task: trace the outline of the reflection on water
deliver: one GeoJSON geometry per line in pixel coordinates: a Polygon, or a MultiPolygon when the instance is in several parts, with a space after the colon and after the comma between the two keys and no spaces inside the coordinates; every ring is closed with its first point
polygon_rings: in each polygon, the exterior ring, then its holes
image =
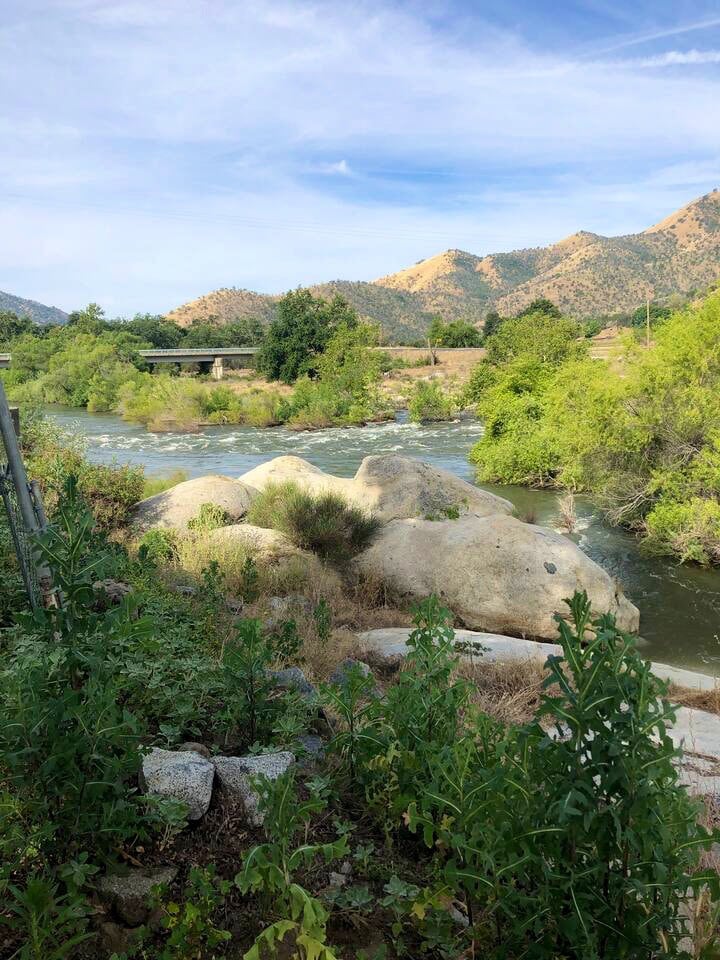
{"type": "MultiPolygon", "coordinates": [[[[305,458],[323,470],[343,476],[352,476],[363,458],[369,454],[396,453],[413,456],[446,469],[467,480],[472,480],[472,469],[466,458],[470,447],[482,433],[482,426],[473,421],[421,426],[402,421],[367,427],[298,433],[282,428],[210,427],[196,434],[176,433],[154,434],[112,416],[54,409],[51,413],[64,427],[87,438],[87,456],[94,461],[142,464],[148,474],[165,475],[182,468],[190,477],[214,473],[236,476],[277,455],[292,454],[305,458]]],[[[579,522],[573,538],[584,551],[616,577],[641,611],[641,629],[648,655],[660,661],[720,671],[720,573],[644,556],[634,538],[603,523],[590,502],[579,497],[576,504],[579,522]]],[[[551,527],[558,523],[557,497],[552,493],[517,487],[488,487],[515,503],[520,516],[534,516],[534,522],[551,527]]]]}

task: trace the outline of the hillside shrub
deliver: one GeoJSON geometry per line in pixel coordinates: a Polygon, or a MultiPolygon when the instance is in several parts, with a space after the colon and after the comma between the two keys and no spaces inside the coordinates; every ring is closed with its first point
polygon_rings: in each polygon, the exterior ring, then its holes
{"type": "Polygon", "coordinates": [[[367,546],[380,528],[380,522],[358,507],[350,505],[342,496],[333,492],[314,494],[303,490],[291,481],[279,484],[269,484],[252,502],[247,515],[248,521],[253,524],[278,530],[283,533],[300,548],[311,550],[323,558],[342,565],[367,546]]]}

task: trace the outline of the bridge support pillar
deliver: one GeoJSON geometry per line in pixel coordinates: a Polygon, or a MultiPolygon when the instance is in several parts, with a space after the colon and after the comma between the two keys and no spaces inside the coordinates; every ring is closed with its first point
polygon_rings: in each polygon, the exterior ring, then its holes
{"type": "Polygon", "coordinates": [[[214,361],[212,366],[211,375],[214,380],[222,380],[224,375],[224,366],[222,357],[215,357],[214,361]]]}

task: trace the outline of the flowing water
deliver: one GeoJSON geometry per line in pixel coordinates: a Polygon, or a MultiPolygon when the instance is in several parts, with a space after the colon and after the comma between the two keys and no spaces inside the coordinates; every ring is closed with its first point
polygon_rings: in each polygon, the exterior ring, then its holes
{"type": "MultiPolygon", "coordinates": [[[[117,417],[56,409],[48,411],[63,427],[87,439],[87,455],[92,461],[141,464],[148,475],[166,475],[182,469],[190,478],[214,472],[234,477],[275,456],[290,453],[304,458],[328,472],[343,476],[352,476],[363,458],[370,454],[397,453],[420,458],[472,482],[472,468],[466,459],[469,449],[482,433],[482,425],[470,421],[419,427],[404,421],[366,427],[299,433],[282,428],[211,427],[196,433],[150,433],[117,417]]],[[[642,553],[635,538],[604,523],[588,499],[577,498],[578,525],[573,538],[584,551],[619,580],[627,594],[640,608],[644,652],[658,661],[693,667],[720,675],[720,572],[677,564],[667,559],[649,558],[642,553]]],[[[520,516],[554,528],[559,522],[556,494],[517,487],[486,487],[514,502],[520,516]]]]}

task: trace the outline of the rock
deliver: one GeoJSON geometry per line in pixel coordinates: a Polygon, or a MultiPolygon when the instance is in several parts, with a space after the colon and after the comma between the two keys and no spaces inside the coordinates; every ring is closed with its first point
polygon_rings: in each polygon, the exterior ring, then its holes
{"type": "Polygon", "coordinates": [[[342,873],[331,871],[329,875],[329,887],[337,889],[344,887],[347,884],[348,878],[344,875],[342,873]]]}
{"type": "Polygon", "coordinates": [[[342,478],[327,474],[301,458],[290,456],[278,457],[253,469],[240,478],[243,483],[260,491],[270,483],[292,482],[301,488],[316,494],[329,491],[342,495],[346,500],[385,521],[399,518],[424,517],[429,514],[443,516],[446,509],[455,508],[460,512],[483,516],[512,513],[513,507],[510,502],[462,480],[449,472],[415,459],[394,454],[367,456],[361,464],[354,478],[342,478]]]}
{"type": "Polygon", "coordinates": [[[227,792],[240,798],[243,804],[248,822],[253,826],[262,826],[265,818],[258,808],[259,796],[252,783],[252,778],[263,775],[271,780],[275,780],[289,769],[295,761],[294,755],[288,751],[277,752],[243,757],[215,757],[214,762],[218,777],[222,786],[227,792]]]}
{"type": "Polygon", "coordinates": [[[209,534],[210,541],[220,547],[236,545],[246,549],[251,553],[264,559],[270,559],[274,560],[306,556],[311,557],[293,544],[280,532],[270,529],[244,523],[229,525],[213,531],[209,534]]]}
{"type": "MultiPolygon", "coordinates": [[[[544,663],[551,654],[559,655],[563,653],[560,645],[476,631],[457,629],[455,633],[455,641],[460,653],[468,653],[468,659],[480,656],[484,662],[500,662],[530,659],[544,663]],[[473,656],[471,650],[482,647],[482,651],[473,656]]],[[[408,654],[407,641],[414,627],[396,627],[375,629],[361,633],[358,637],[362,649],[384,660],[388,660],[393,665],[408,654]]]]}
{"type": "Polygon", "coordinates": [[[374,685],[374,680],[371,669],[367,663],[353,658],[345,658],[338,666],[331,675],[328,682],[344,689],[347,685],[350,671],[354,669],[359,670],[363,677],[373,679],[373,687],[374,685]]]}
{"type": "Polygon", "coordinates": [[[156,527],[180,530],[186,529],[188,522],[199,514],[201,506],[206,503],[214,504],[224,510],[231,521],[237,521],[245,515],[250,504],[253,493],[242,482],[220,475],[209,475],[180,483],[156,495],[141,501],[134,508],[131,521],[136,530],[141,531],[156,527]]]}
{"type": "Polygon", "coordinates": [[[173,867],[150,869],[135,869],[124,875],[109,874],[101,877],[95,885],[99,896],[114,912],[121,921],[130,926],[137,926],[145,922],[150,913],[149,899],[151,891],[155,886],[172,883],[177,874],[177,869],[173,867]]]}
{"type": "Polygon", "coordinates": [[[136,943],[139,935],[139,929],[126,927],[111,921],[104,921],[99,924],[98,930],[100,943],[105,955],[112,956],[119,956],[129,954],[136,943]]]}
{"type": "Polygon", "coordinates": [[[307,680],[302,670],[297,665],[279,670],[268,671],[268,676],[272,678],[280,689],[298,692],[304,699],[311,700],[317,699],[317,690],[315,686],[307,680]]]}
{"type": "Polygon", "coordinates": [[[468,627],[492,632],[555,639],[558,635],[554,614],[569,615],[564,599],[585,588],[596,613],[615,613],[620,629],[636,632],[639,625],[639,612],[609,575],[566,538],[554,532],[505,515],[485,517],[466,515],[457,520],[431,521],[412,519],[390,521],[379,533],[372,545],[352,561],[357,572],[381,580],[388,588],[403,596],[422,600],[434,592],[468,627]],[[555,573],[548,572],[546,562],[554,565],[555,573]]]}
{"type": "Polygon", "coordinates": [[[306,767],[312,767],[315,763],[319,763],[323,761],[325,757],[325,741],[319,736],[311,734],[306,734],[298,737],[297,742],[304,756],[301,756],[300,761],[301,766],[306,767]]]}
{"type": "Polygon", "coordinates": [[[366,456],[352,481],[355,501],[384,521],[431,516],[443,517],[448,509],[457,509],[461,515],[468,513],[482,517],[500,514],[511,514],[514,509],[510,502],[463,480],[448,471],[435,467],[416,459],[395,454],[366,456]]]}
{"type": "Polygon", "coordinates": [[[295,615],[300,614],[308,616],[312,615],[314,608],[313,603],[305,597],[299,594],[292,594],[287,596],[273,596],[269,598],[268,603],[270,610],[276,617],[288,619],[295,615]]]}
{"type": "Polygon", "coordinates": [[[202,757],[206,759],[210,759],[211,753],[208,747],[201,743],[197,742],[184,742],[177,747],[177,752],[192,752],[197,753],[202,757]]]}
{"type": "Polygon", "coordinates": [[[182,801],[188,805],[188,818],[192,820],[200,819],[208,810],[211,800],[215,769],[212,763],[195,751],[171,751],[154,747],[142,760],[142,778],[146,792],[182,801]]]}
{"type": "Polygon", "coordinates": [[[94,582],[92,586],[94,591],[106,599],[110,605],[119,605],[125,598],[133,593],[133,587],[125,583],[109,579],[94,582]]]}

